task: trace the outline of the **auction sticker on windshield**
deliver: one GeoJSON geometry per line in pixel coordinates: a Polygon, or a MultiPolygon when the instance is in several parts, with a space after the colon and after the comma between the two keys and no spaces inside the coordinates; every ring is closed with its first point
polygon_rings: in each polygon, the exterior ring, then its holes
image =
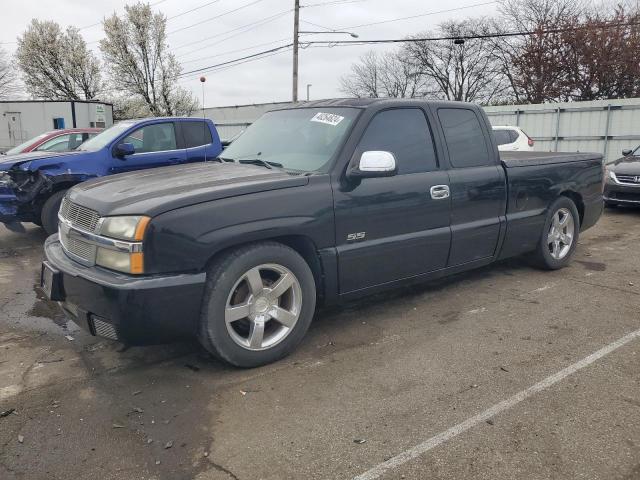
{"type": "Polygon", "coordinates": [[[345,117],[338,115],[329,113],[319,112],[312,118],[311,117],[311,121],[318,122],[334,126],[338,125],[345,117]]]}

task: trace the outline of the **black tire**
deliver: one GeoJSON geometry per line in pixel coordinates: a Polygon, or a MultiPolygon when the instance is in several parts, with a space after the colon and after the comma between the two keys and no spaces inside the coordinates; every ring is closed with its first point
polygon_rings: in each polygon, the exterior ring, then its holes
{"type": "Polygon", "coordinates": [[[580,217],[576,206],[572,200],[566,197],[560,197],[549,207],[547,216],[537,248],[532,257],[532,261],[537,267],[548,270],[554,270],[562,268],[569,264],[577,246],[579,238],[580,228],[580,217]],[[547,240],[554,217],[561,209],[567,210],[570,214],[572,218],[574,227],[573,238],[568,252],[560,259],[554,258],[551,253],[547,240]]]}
{"type": "Polygon", "coordinates": [[[41,211],[41,226],[49,236],[58,232],[58,214],[62,200],[68,190],[62,190],[54,193],[45,201],[41,211]]]}
{"type": "MultiPolygon", "coordinates": [[[[314,277],[308,264],[296,251],[285,245],[275,242],[262,242],[241,247],[224,254],[211,265],[207,273],[207,279],[202,307],[199,334],[199,341],[208,351],[218,358],[234,366],[245,368],[256,367],[277,361],[292,352],[301,341],[308,329],[314,315],[316,300],[316,289],[314,277]],[[229,331],[225,319],[225,310],[229,299],[241,288],[238,283],[250,269],[267,264],[271,264],[283,267],[293,274],[298,283],[301,301],[297,321],[282,340],[270,347],[262,350],[252,350],[238,344],[229,331]]],[[[276,322],[273,326],[280,328],[280,324],[276,322]]],[[[265,333],[268,328],[265,322],[265,333]]],[[[248,282],[244,288],[249,288],[248,282]]],[[[242,322],[249,321],[243,318],[242,322]]]]}

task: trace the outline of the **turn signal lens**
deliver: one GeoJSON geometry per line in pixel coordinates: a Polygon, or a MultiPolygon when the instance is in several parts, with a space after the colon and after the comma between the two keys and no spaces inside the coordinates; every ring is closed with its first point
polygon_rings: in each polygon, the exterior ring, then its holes
{"type": "Polygon", "coordinates": [[[143,253],[141,252],[130,253],[117,251],[105,248],[98,248],[96,256],[96,264],[109,269],[118,271],[129,274],[144,274],[144,264],[143,253]]]}

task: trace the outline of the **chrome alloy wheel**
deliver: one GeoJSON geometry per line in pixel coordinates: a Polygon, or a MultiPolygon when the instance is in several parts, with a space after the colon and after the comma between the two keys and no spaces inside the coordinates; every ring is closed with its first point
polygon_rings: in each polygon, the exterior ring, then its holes
{"type": "Polygon", "coordinates": [[[569,253],[574,239],[575,231],[575,224],[571,212],[566,208],[560,208],[554,215],[548,232],[547,243],[550,255],[557,260],[561,260],[569,253]]]}
{"type": "Polygon", "coordinates": [[[225,321],[228,332],[235,343],[246,349],[254,351],[266,350],[278,344],[290,334],[297,322],[300,315],[302,304],[302,289],[296,276],[284,266],[276,264],[264,264],[255,267],[244,273],[234,285],[227,299],[225,310],[225,321]]]}

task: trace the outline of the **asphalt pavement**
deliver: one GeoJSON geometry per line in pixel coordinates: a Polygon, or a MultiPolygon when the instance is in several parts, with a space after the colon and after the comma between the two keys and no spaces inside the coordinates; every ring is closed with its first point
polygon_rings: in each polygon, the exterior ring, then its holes
{"type": "Polygon", "coordinates": [[[0,478],[5,479],[319,479],[640,479],[640,210],[608,210],[595,228],[583,233],[572,266],[556,272],[538,271],[519,258],[429,284],[395,291],[317,313],[313,325],[298,351],[278,363],[251,370],[238,370],[214,361],[195,343],[129,348],[87,334],[68,322],[57,307],[41,298],[36,289],[45,234],[34,226],[22,235],[0,228],[0,478]]]}

